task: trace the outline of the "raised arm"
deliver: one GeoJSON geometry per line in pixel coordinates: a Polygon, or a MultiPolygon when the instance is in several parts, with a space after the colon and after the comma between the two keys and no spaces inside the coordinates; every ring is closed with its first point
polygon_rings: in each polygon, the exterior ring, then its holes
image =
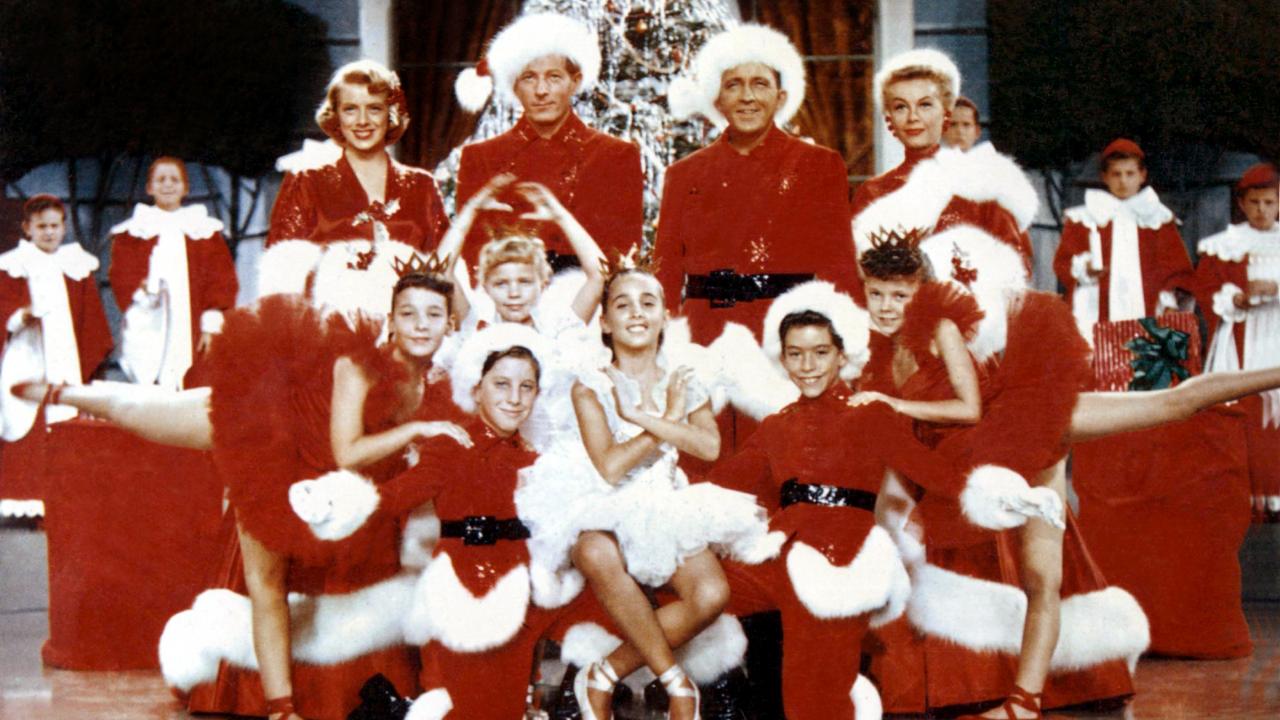
{"type": "Polygon", "coordinates": [[[617,442],[610,429],[604,409],[594,391],[578,381],[572,388],[571,395],[584,445],[593,464],[602,477],[611,484],[617,484],[631,468],[637,465],[656,451],[660,443],[656,437],[646,431],[624,442],[617,442]]]}
{"type": "Polygon", "coordinates": [[[522,215],[522,219],[552,221],[558,225],[577,256],[586,279],[571,303],[572,310],[585,322],[589,323],[596,310],[603,290],[604,280],[601,264],[604,259],[604,254],[595,240],[549,189],[539,183],[524,182],[517,185],[518,192],[533,205],[534,210],[522,215]]]}
{"type": "Polygon", "coordinates": [[[341,357],[334,363],[330,427],[330,438],[334,458],[339,468],[358,469],[374,463],[401,451],[414,441],[440,435],[447,435],[466,447],[470,447],[472,443],[465,431],[454,423],[439,421],[411,421],[378,433],[365,434],[363,422],[365,401],[373,383],[364,370],[348,357],[341,357]]]}
{"type": "MultiPolygon", "coordinates": [[[[496,209],[511,210],[509,206],[499,203],[495,199],[496,195],[513,182],[516,177],[508,172],[494,176],[478,191],[467,199],[460,209],[437,249],[437,256],[448,261],[445,271],[445,277],[454,277],[456,264],[461,258],[465,241],[481,210],[496,209]]],[[[466,317],[470,307],[464,290],[460,287],[455,287],[452,305],[455,316],[460,320],[466,317]]]]}

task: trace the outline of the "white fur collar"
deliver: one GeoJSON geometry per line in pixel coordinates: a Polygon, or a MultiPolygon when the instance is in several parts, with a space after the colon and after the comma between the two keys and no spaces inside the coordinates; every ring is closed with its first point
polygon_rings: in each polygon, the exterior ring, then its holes
{"type": "Polygon", "coordinates": [[[853,232],[859,254],[870,248],[869,235],[881,229],[931,227],[936,224],[942,212],[955,196],[976,202],[996,202],[1013,216],[1021,229],[1026,229],[1034,219],[1040,203],[1034,188],[1013,160],[996,152],[992,146],[985,144],[974,148],[967,153],[953,148],[942,148],[934,157],[921,161],[912,171],[903,187],[874,201],[854,219],[853,232]]]}
{"type": "Polygon", "coordinates": [[[1232,224],[1224,231],[1201,240],[1197,247],[1199,255],[1210,255],[1227,262],[1242,262],[1258,244],[1266,243],[1271,244],[1280,243],[1280,222],[1267,231],[1260,231],[1253,228],[1247,223],[1232,224]]]}
{"type": "Polygon", "coordinates": [[[287,154],[277,159],[275,168],[278,172],[287,173],[300,173],[308,170],[312,170],[336,163],[342,155],[343,151],[342,147],[330,139],[319,141],[304,139],[302,148],[292,153],[287,154]]]}
{"type": "Polygon", "coordinates": [[[168,230],[173,229],[194,240],[203,240],[224,229],[224,224],[219,220],[208,215],[207,209],[202,205],[194,205],[184,206],[174,211],[166,211],[150,204],[138,203],[129,219],[114,226],[111,230],[112,234],[126,233],[144,239],[154,238],[168,230]]]}
{"type": "Polygon", "coordinates": [[[77,243],[64,243],[52,254],[43,252],[27,239],[23,239],[11,250],[0,255],[0,270],[16,278],[28,278],[32,269],[52,263],[65,275],[74,280],[82,280],[97,269],[100,263],[96,257],[86,251],[77,243]]]}
{"type": "Polygon", "coordinates": [[[1069,219],[1091,227],[1101,227],[1110,223],[1118,212],[1127,212],[1140,228],[1155,229],[1175,219],[1172,211],[1162,204],[1153,188],[1148,186],[1132,197],[1122,200],[1105,190],[1091,189],[1086,191],[1084,205],[1068,209],[1066,213],[1069,219]]]}

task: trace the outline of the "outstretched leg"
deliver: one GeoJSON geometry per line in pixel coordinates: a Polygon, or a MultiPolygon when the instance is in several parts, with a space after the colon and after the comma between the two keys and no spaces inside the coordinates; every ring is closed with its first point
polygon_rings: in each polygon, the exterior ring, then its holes
{"type": "Polygon", "coordinates": [[[1139,430],[1188,419],[1195,413],[1217,404],[1280,386],[1280,367],[1258,370],[1210,373],[1192,378],[1171,389],[1147,392],[1093,392],[1081,393],[1072,417],[1070,436],[1071,442],[1080,442],[1114,434],[1139,430]]]}
{"type": "MultiPolygon", "coordinates": [[[[209,417],[210,388],[177,391],[128,383],[98,381],[88,385],[73,385],[54,387],[50,400],[59,404],[68,405],[109,421],[144,439],[161,444],[203,450],[212,449],[212,429],[209,417]]],[[[45,383],[25,383],[14,387],[15,395],[38,403],[50,392],[50,386],[45,383]]]]}

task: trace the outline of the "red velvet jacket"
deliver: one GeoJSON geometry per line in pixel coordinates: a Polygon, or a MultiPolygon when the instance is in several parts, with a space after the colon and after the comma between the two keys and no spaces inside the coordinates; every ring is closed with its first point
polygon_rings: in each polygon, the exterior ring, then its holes
{"type": "MultiPolygon", "coordinates": [[[[77,280],[64,276],[83,380],[87,382],[113,349],[113,342],[102,304],[99,288],[91,273],[83,279],[77,280]]],[[[31,302],[27,279],[14,277],[0,271],[0,322],[7,321],[15,311],[29,306],[31,302]]],[[[8,333],[3,333],[5,339],[0,339],[0,351],[2,353],[8,333]]]]}
{"type": "MultiPolygon", "coordinates": [[[[512,129],[496,137],[463,147],[458,175],[457,204],[459,208],[493,177],[502,173],[513,173],[519,181],[535,181],[548,187],[611,259],[614,252],[625,253],[642,239],[644,181],[637,146],[589,128],[573,112],[553,137],[543,139],[523,117],[512,129]]],[[[469,269],[474,269],[482,246],[491,238],[496,228],[522,229],[542,239],[549,251],[572,256],[573,250],[555,223],[521,220],[517,216],[530,210],[529,203],[509,187],[498,199],[512,206],[515,212],[482,212],[467,237],[462,255],[469,269]]]]}
{"type": "Polygon", "coordinates": [[[689,318],[693,341],[705,345],[718,337],[726,321],[742,323],[760,339],[761,324],[771,300],[762,299],[714,309],[707,299],[681,299],[686,275],[703,275],[722,268],[741,274],[776,273],[812,273],[858,298],[862,294],[847,212],[848,190],[846,167],[838,154],[771,128],[765,139],[746,156],[735,151],[724,134],[712,144],[671,165],[666,171],[655,251],[657,274],[666,295],[667,306],[689,318]]]}

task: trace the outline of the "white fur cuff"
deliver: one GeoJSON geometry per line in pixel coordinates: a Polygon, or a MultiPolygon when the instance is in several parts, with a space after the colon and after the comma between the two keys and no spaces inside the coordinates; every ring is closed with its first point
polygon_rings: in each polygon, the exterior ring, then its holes
{"type": "Polygon", "coordinates": [[[1239,286],[1232,283],[1226,283],[1212,296],[1213,312],[1225,322],[1244,322],[1247,318],[1247,309],[1235,307],[1234,297],[1245,293],[1239,286]]]}
{"type": "Polygon", "coordinates": [[[27,308],[23,307],[11,314],[6,323],[6,329],[9,334],[15,333],[23,327],[24,314],[27,308]]]}
{"type": "Polygon", "coordinates": [[[1097,278],[1089,273],[1092,258],[1092,252],[1086,251],[1072,256],[1071,269],[1071,275],[1079,285],[1093,285],[1097,283],[1097,278]]]}
{"type": "Polygon", "coordinates": [[[451,696],[445,688],[436,688],[419,696],[412,704],[404,720],[441,720],[452,711],[453,707],[451,696]]]}
{"type": "Polygon", "coordinates": [[[211,309],[203,312],[200,319],[200,328],[202,333],[217,334],[221,333],[224,323],[224,314],[219,310],[211,309]]]}
{"type": "Polygon", "coordinates": [[[337,470],[326,474],[316,479],[296,482],[290,487],[289,496],[290,505],[299,518],[308,524],[314,535],[321,540],[340,540],[348,537],[362,526],[378,507],[380,498],[377,488],[371,481],[351,471],[337,470]]]}
{"type": "Polygon", "coordinates": [[[866,677],[859,674],[850,690],[850,696],[855,708],[854,720],[881,720],[883,713],[883,708],[880,696],[873,683],[866,677]]]}
{"type": "Polygon", "coordinates": [[[1050,488],[1031,488],[1023,477],[1010,469],[995,465],[982,465],[970,472],[966,486],[960,496],[962,510],[969,521],[981,527],[993,530],[1008,529],[1023,526],[1028,518],[1039,517],[1059,528],[1065,527],[1064,510],[1061,498],[1050,488]]]}

